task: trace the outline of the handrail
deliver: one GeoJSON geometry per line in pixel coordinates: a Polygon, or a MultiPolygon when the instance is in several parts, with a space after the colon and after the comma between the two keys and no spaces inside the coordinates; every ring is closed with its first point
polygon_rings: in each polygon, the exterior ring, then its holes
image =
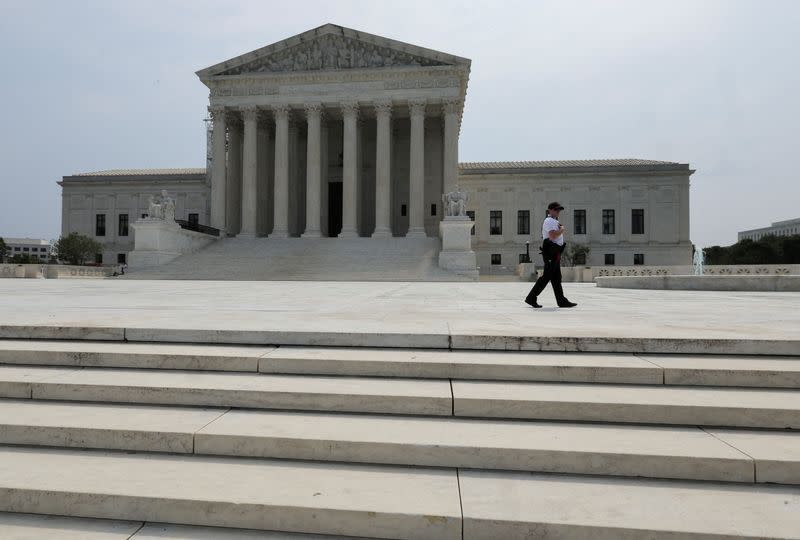
{"type": "Polygon", "coordinates": [[[220,236],[220,230],[209,226],[197,223],[193,223],[186,220],[177,219],[175,221],[179,224],[181,228],[214,236],[220,236]]]}

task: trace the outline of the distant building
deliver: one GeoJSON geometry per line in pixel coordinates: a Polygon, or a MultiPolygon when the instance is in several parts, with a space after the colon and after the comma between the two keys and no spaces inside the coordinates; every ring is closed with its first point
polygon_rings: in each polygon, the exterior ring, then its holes
{"type": "Polygon", "coordinates": [[[738,233],[738,241],[749,239],[755,241],[759,240],[768,235],[783,236],[800,235],[800,217],[795,219],[773,222],[771,226],[762,228],[743,231],[738,233]]]}
{"type": "Polygon", "coordinates": [[[44,260],[49,258],[51,249],[50,244],[47,240],[30,238],[17,238],[3,237],[7,247],[6,259],[10,259],[16,255],[28,255],[34,258],[38,258],[44,260]]]}

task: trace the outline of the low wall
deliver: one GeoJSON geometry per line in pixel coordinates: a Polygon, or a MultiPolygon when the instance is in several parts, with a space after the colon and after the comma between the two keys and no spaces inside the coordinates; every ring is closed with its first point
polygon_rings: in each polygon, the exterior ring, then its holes
{"type": "Polygon", "coordinates": [[[175,222],[169,223],[162,220],[140,220],[132,225],[135,232],[135,248],[128,256],[128,266],[132,269],[159,266],[171,261],[184,254],[196,252],[217,240],[217,237],[194,231],[183,229],[175,222]]]}
{"type": "Polygon", "coordinates": [[[119,267],[111,266],[82,266],[60,265],[47,265],[45,272],[45,277],[49,279],[82,278],[104,278],[113,276],[119,267]]]}
{"type": "Polygon", "coordinates": [[[683,275],[667,276],[629,276],[597,277],[596,282],[598,287],[613,288],[663,290],[729,291],[789,292],[800,292],[800,275],[683,275]]]}
{"type": "Polygon", "coordinates": [[[90,266],[51,265],[29,264],[0,264],[0,278],[46,278],[50,279],[63,278],[103,278],[113,276],[119,267],[111,266],[90,266]]]}
{"type": "MultiPolygon", "coordinates": [[[[676,265],[674,266],[588,266],[562,267],[562,276],[564,282],[591,282],[600,277],[633,277],[694,275],[694,268],[690,265],[676,265]]],[[[704,275],[719,276],[750,276],[773,275],[800,275],[800,265],[706,265],[704,269],[704,275]]]]}

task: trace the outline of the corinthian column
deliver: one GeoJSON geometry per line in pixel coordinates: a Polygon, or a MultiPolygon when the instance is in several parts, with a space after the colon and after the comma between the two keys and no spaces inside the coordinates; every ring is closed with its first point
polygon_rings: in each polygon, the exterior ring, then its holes
{"type": "Polygon", "coordinates": [[[307,141],[307,153],[306,209],[306,228],[303,237],[321,237],[320,219],[321,213],[321,122],[322,104],[315,103],[305,105],[308,126],[307,141]]]}
{"type": "Polygon", "coordinates": [[[358,144],[357,137],[358,133],[357,124],[359,107],[357,103],[342,103],[343,125],[343,199],[342,228],[339,238],[350,238],[358,236],[357,225],[357,166],[358,144]]]}
{"type": "Polygon", "coordinates": [[[225,232],[226,188],[226,116],[224,107],[208,107],[213,119],[212,146],[211,194],[210,213],[210,225],[220,230],[223,237],[225,232]]]}
{"type": "Polygon", "coordinates": [[[376,220],[375,230],[372,235],[373,238],[387,238],[392,236],[390,216],[390,183],[391,129],[391,101],[383,101],[375,104],[376,115],[377,119],[376,126],[377,131],[376,136],[376,208],[375,212],[376,220]]]}
{"type": "Polygon", "coordinates": [[[288,187],[289,165],[289,105],[275,105],[273,109],[276,127],[275,144],[274,204],[274,226],[270,237],[281,238],[288,238],[288,187]]]}
{"type": "Polygon", "coordinates": [[[452,192],[457,184],[458,172],[458,141],[459,133],[458,116],[461,109],[461,100],[446,100],[443,105],[444,125],[444,151],[443,192],[446,193],[452,192]]]}
{"type": "Polygon", "coordinates": [[[257,210],[257,135],[258,109],[253,105],[242,110],[244,125],[243,163],[242,182],[241,229],[237,236],[254,238],[256,232],[257,210]]]}
{"type": "Polygon", "coordinates": [[[409,200],[409,228],[406,236],[414,238],[426,237],[424,225],[424,134],[425,109],[426,105],[424,100],[409,101],[410,123],[410,164],[409,169],[410,173],[409,200]]]}
{"type": "Polygon", "coordinates": [[[238,117],[228,118],[229,130],[228,169],[226,187],[226,232],[231,236],[239,234],[241,226],[242,163],[242,124],[238,117]]]}

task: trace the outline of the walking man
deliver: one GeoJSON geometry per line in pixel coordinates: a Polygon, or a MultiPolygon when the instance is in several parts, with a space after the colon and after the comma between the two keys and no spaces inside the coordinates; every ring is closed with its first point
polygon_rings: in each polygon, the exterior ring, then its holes
{"type": "Polygon", "coordinates": [[[543,240],[541,250],[544,263],[544,272],[538,279],[526,298],[525,302],[535,308],[543,307],[537,303],[537,299],[548,283],[551,283],[558,307],[569,308],[578,305],[565,298],[563,291],[560,264],[561,255],[565,247],[565,227],[558,222],[559,213],[564,209],[558,202],[553,202],[548,205],[547,216],[542,225],[542,236],[543,240]]]}

